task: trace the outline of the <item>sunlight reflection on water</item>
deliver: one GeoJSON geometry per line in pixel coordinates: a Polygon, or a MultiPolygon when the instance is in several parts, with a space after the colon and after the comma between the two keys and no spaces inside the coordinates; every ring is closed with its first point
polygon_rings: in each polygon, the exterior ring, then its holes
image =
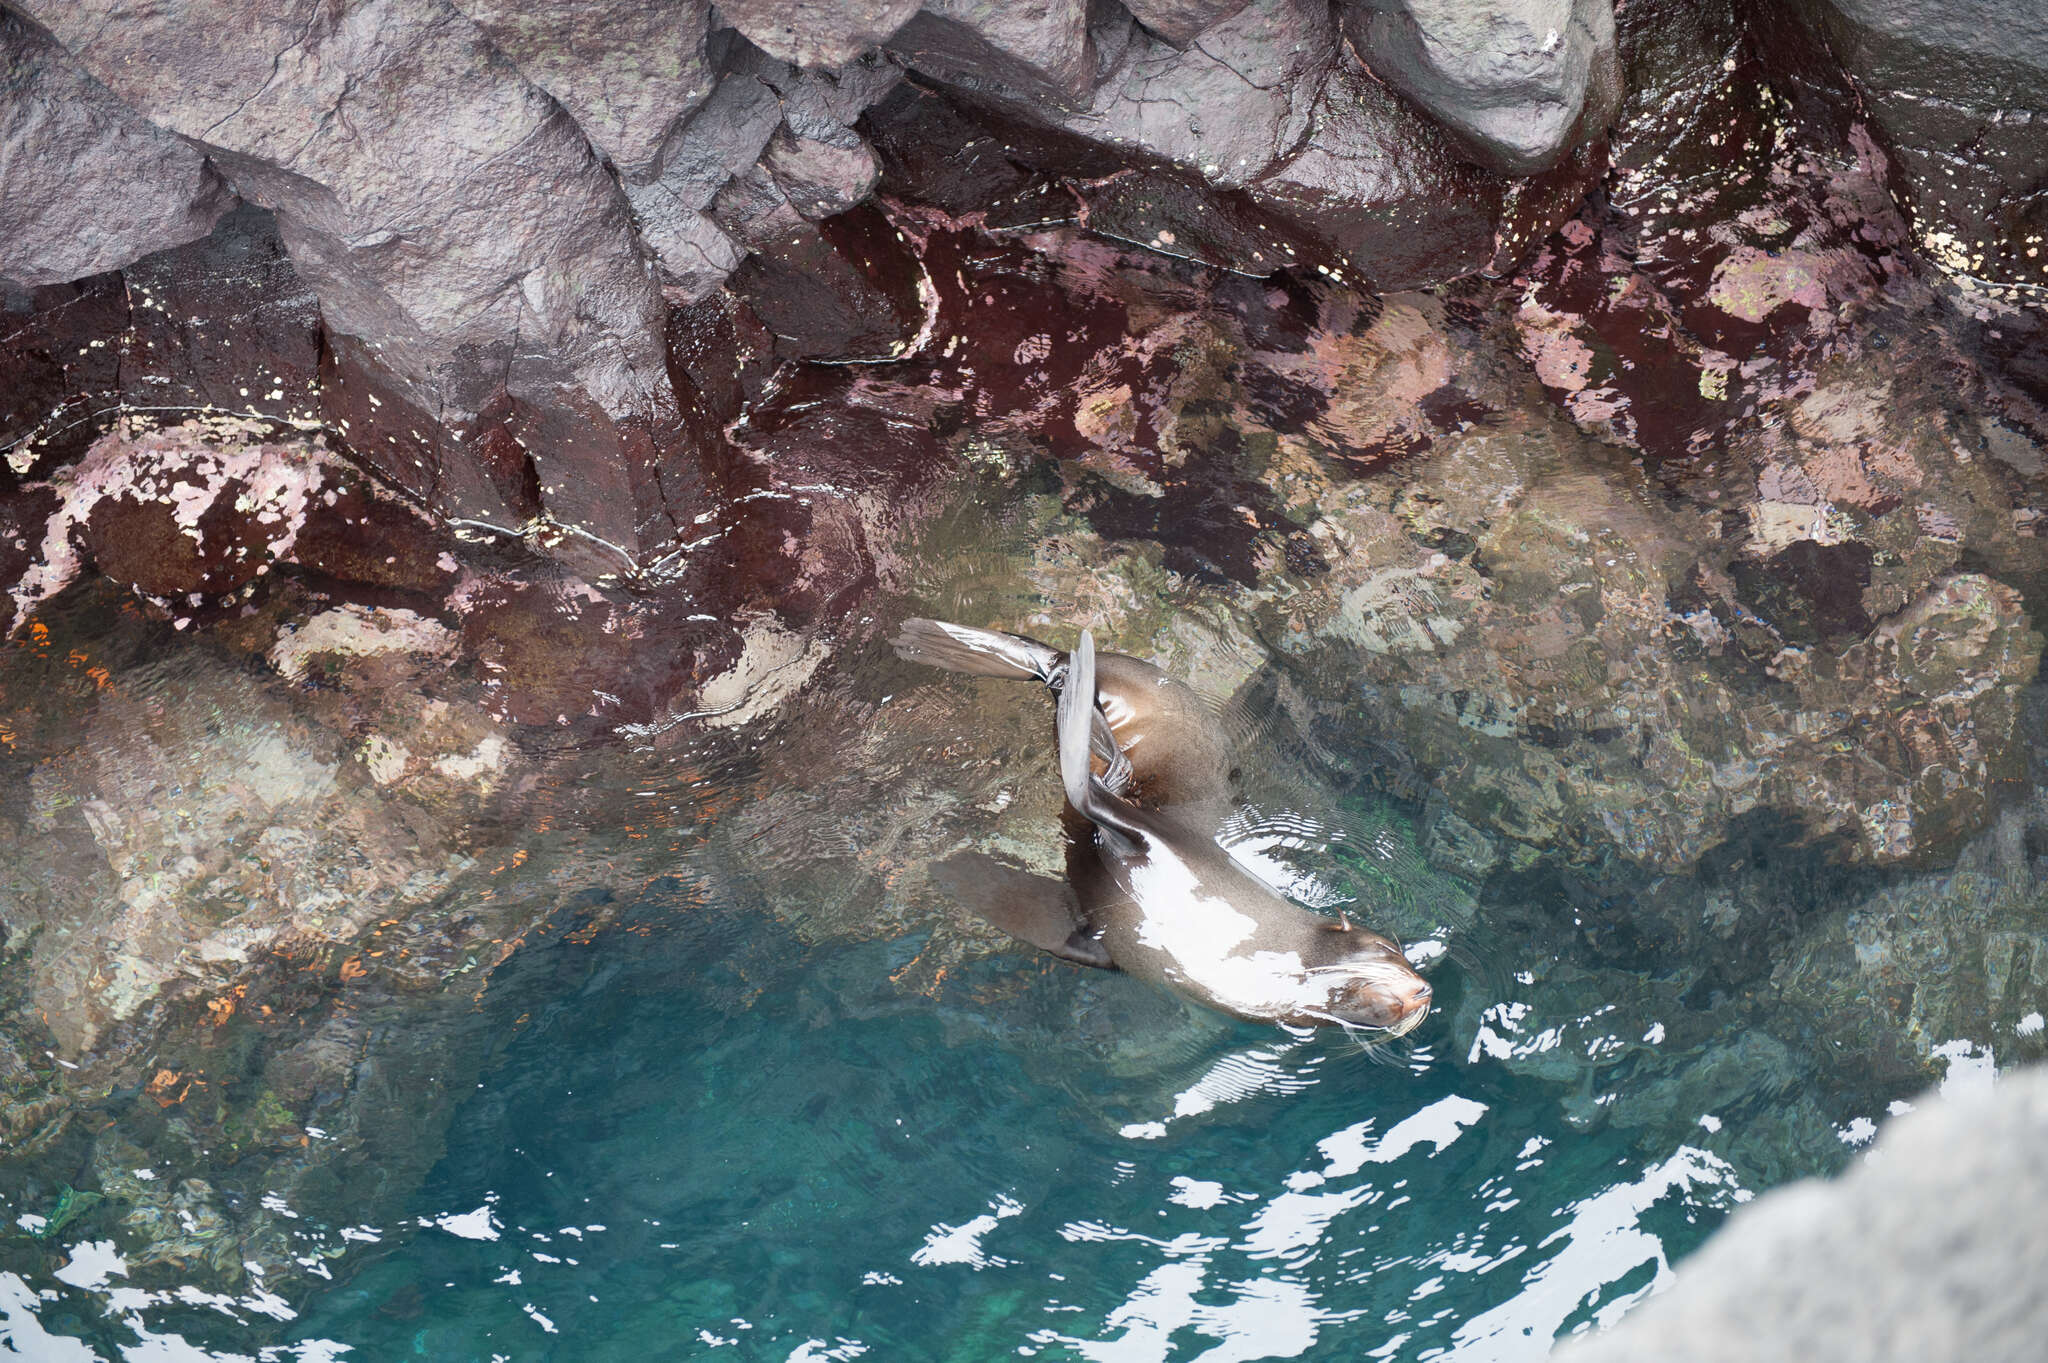
{"type": "MultiPolygon", "coordinates": [[[[769,1082],[731,1094],[739,1110],[716,1132],[690,1119],[689,1104],[650,1113],[638,1092],[576,1094],[575,1071],[604,1073],[616,1057],[585,1047],[650,1045],[600,1017],[554,1041],[555,1055],[515,1056],[461,1130],[424,1207],[403,1226],[308,1229],[307,1240],[349,1260],[305,1259],[345,1284],[296,1308],[259,1287],[236,1297],[130,1287],[111,1242],[81,1240],[45,1286],[0,1278],[0,1340],[27,1357],[69,1360],[600,1359],[683,1332],[704,1353],[779,1359],[845,1359],[950,1339],[974,1356],[1060,1356],[1117,1363],[1339,1357],[1535,1360],[1560,1331],[1612,1316],[1667,1280],[1670,1259],[1747,1192],[1729,1164],[1690,1145],[1645,1162],[1605,1138],[1584,1141],[1496,1084],[1424,1059],[1398,1070],[1370,1067],[1301,1037],[1233,1045],[1158,1099],[1152,1120],[1107,1129],[1064,1097],[1017,1081],[1009,1046],[947,1047],[920,1018],[900,1016],[801,1032],[747,1010],[737,1017],[781,1038],[718,1037],[753,1050],[769,1082]],[[787,1125],[806,1088],[850,1100],[846,1082],[895,1054],[912,1089],[990,1066],[1005,1073],[954,1104],[961,1137],[1007,1135],[978,1165],[930,1158],[943,1122],[908,1134],[909,1160],[877,1179],[870,1150],[820,1139],[818,1115],[787,1125]],[[125,1326],[118,1353],[100,1354],[45,1327],[54,1315],[125,1326]],[[704,1281],[732,1253],[761,1256],[767,1289],[704,1281]],[[294,1322],[309,1338],[261,1341],[262,1318],[294,1322]],[[774,1193],[794,1167],[813,1183],[794,1203],[774,1193]],[[768,1153],[794,1144],[810,1149],[813,1168],[768,1153]],[[1669,1247],[1657,1213],[1686,1240],[1669,1247]]],[[[893,1128],[887,1088],[853,1110],[829,1103],[822,1118],[893,1128]]],[[[672,1055],[665,1076],[737,1085],[740,1076],[672,1055]]],[[[700,1010],[669,1008],[663,1031],[704,1020],[700,1010]]]]}

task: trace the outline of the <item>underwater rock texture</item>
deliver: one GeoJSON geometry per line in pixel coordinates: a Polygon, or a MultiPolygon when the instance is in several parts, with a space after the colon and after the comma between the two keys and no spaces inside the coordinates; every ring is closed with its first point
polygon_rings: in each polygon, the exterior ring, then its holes
{"type": "Polygon", "coordinates": [[[1916,1111],[1886,1123],[1869,1155],[1836,1183],[1806,1182],[1767,1193],[1735,1214],[1707,1245],[1678,1269],[1675,1282],[1608,1331],[1565,1345],[1558,1357],[1572,1363],[1655,1358],[1674,1362],[1851,1358],[1872,1361],[1966,1358],[2015,1363],[2037,1356],[2048,1308],[2034,1288],[2030,1268],[2048,1254],[2048,1172],[2036,1156],[2048,1136],[2048,1074],[2038,1068],[2012,1073],[1980,1091],[1929,1096],[1916,1111]]]}
{"type": "Polygon", "coordinates": [[[333,1227],[394,1215],[439,1154],[440,1132],[497,1039],[471,1021],[476,998],[520,944],[602,921],[607,884],[644,885],[680,843],[648,843],[640,860],[501,817],[507,801],[555,778],[489,709],[476,670],[457,661],[455,631],[407,608],[331,605],[295,588],[197,637],[145,619],[102,587],[74,590],[8,646],[0,678],[0,920],[7,930],[7,987],[0,999],[0,1129],[7,1136],[9,1195],[49,1206],[65,1183],[93,1187],[92,1228],[114,1239],[139,1279],[238,1284],[253,1264],[274,1291],[319,1261],[333,1227]]]}
{"type": "Polygon", "coordinates": [[[909,613],[1071,638],[1080,626],[1201,686],[1287,755],[1243,779],[1250,810],[1315,809],[1342,844],[1288,883],[1403,936],[1493,952],[1441,1022],[1458,1058],[1544,1077],[1575,1126],[1670,1134],[1708,1112],[1739,1114],[1710,1145],[1766,1170],[1842,1158],[1840,1054],[1890,1085],[1918,1084],[1959,1044],[2036,1057],[2048,972],[2038,661],[2048,590],[2048,414],[2013,313],[1974,315],[1928,275],[1893,194],[1896,147],[1785,68],[1811,56],[1730,2],[1634,0],[1615,17],[1621,103],[1611,109],[1595,7],[1513,95],[1554,109],[1533,177],[1476,164],[1455,134],[1353,59],[1364,10],[1285,0],[999,9],[970,3],[583,7],[586,23],[477,3],[189,10],[32,4],[72,57],[17,24],[19,91],[96,74],[145,125],[77,100],[100,158],[0,209],[75,226],[74,187],[128,156],[168,218],[113,243],[67,227],[57,265],[0,268],[0,568],[13,640],[0,752],[0,839],[8,848],[0,1127],[42,1206],[72,1177],[102,1190],[132,1263],[284,1263],[265,1191],[309,1209],[403,1196],[488,1040],[463,1030],[477,991],[539,933],[576,931],[693,850],[804,938],[919,938],[895,984],[940,995],[955,963],[1011,948],[937,891],[925,868],[967,846],[1056,871],[1059,834],[1043,693],[898,668],[880,641],[909,613]],[[610,792],[575,765],[591,752],[683,775],[610,792]],[[139,1149],[178,1175],[142,1186],[139,1149]]]}

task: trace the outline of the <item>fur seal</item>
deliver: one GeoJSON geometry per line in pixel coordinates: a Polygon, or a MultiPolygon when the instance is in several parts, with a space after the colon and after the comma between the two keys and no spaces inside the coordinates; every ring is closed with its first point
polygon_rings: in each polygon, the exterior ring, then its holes
{"type": "MultiPolygon", "coordinates": [[[[1069,656],[1022,637],[917,620],[898,639],[899,653],[982,675],[1039,678],[1058,689],[1058,750],[1067,803],[1068,883],[1017,871],[979,852],[951,856],[934,869],[934,881],[1012,935],[1077,964],[1128,971],[1240,1019],[1298,1026],[1340,1025],[1404,1035],[1425,1019],[1431,988],[1386,937],[1297,907],[1238,864],[1209,834],[1165,807],[1150,807],[1115,788],[1120,773],[1113,758],[1099,774],[1090,759],[1103,745],[1105,706],[1099,708],[1097,661],[1089,631],[1069,656]]],[[[1130,755],[1128,788],[1139,791],[1147,778],[1192,797],[1172,779],[1186,773],[1161,742],[1163,707],[1130,706],[1129,726],[1154,743],[1150,753],[1130,755]]],[[[1117,692],[1134,677],[1140,702],[1168,689],[1119,662],[1117,692]]]]}
{"type": "MultiPolygon", "coordinates": [[[[1152,664],[1126,655],[1106,653],[1095,656],[1099,714],[1108,727],[1094,732],[1092,746],[1110,790],[1153,809],[1176,809],[1190,822],[1203,821],[1194,806],[1218,822],[1229,801],[1231,778],[1228,748],[1214,706],[1200,694],[1152,664]]],[[[1026,636],[913,617],[904,621],[892,644],[900,657],[972,675],[1014,680],[1037,680],[1060,694],[1068,674],[1069,654],[1026,636]]]]}

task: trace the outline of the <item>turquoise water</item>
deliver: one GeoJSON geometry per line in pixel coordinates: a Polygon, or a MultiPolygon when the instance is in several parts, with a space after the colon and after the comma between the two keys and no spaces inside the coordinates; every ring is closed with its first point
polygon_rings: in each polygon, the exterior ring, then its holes
{"type": "MultiPolygon", "coordinates": [[[[586,1359],[668,1358],[1539,1359],[1556,1335],[1608,1317],[1655,1285],[1746,1194],[1742,1172],[1691,1143],[1641,1149],[1617,1134],[1580,1135],[1564,1121],[1555,1091],[1447,1051],[1441,1015],[1400,1055],[1213,1019],[1131,980],[1005,955],[965,968],[932,998],[890,983],[921,946],[914,939],[808,950],[770,917],[739,903],[700,909],[697,884],[659,884],[609,931],[536,944],[492,984],[473,1023],[504,1040],[403,1224],[306,1229],[336,1284],[305,1299],[140,1293],[76,1248],[41,1300],[9,1302],[9,1342],[28,1357],[87,1358],[41,1330],[91,1337],[107,1358],[586,1359]]],[[[1437,976],[1448,1013],[1461,986],[1453,965],[1437,976]]]]}
{"type": "MultiPolygon", "coordinates": [[[[1287,775],[1298,742],[1272,714],[1243,713],[1262,746],[1266,814],[1241,846],[1305,899],[1340,890],[1432,962],[1436,1011],[1411,1038],[1386,1048],[1227,1020],[1128,976],[1088,971],[975,936],[914,879],[949,819],[985,824],[1051,800],[1039,688],[946,678],[853,647],[783,723],[665,748],[658,739],[588,752],[583,776],[556,775],[504,814],[522,852],[465,883],[553,907],[494,970],[459,969],[422,995],[333,982],[254,996],[232,1022],[148,1063],[203,1069],[259,1114],[280,1047],[341,1020],[365,1039],[344,1094],[298,1099],[309,1159],[250,1144],[254,1116],[212,1125],[137,1087],[97,1103],[43,1150],[13,1150],[0,1186],[0,1345],[33,1359],[189,1363],[192,1360],[1099,1359],[1103,1363],[1227,1359],[1539,1360],[1559,1336],[1614,1319],[1757,1190],[1846,1158],[1849,1117],[1879,1115],[1889,1094],[1876,1078],[1838,1071],[1826,1119],[1784,1121],[1797,1034],[1552,930],[1570,906],[1520,898],[1503,880],[1477,899],[1416,854],[1414,809],[1344,784],[1329,765],[1287,775]],[[243,1224],[258,1200],[288,1227],[292,1281],[239,1274],[215,1205],[243,1224]],[[189,1209],[132,1233],[136,1181],[212,1185],[189,1209]],[[182,1246],[183,1268],[127,1260],[139,1244],[182,1246]],[[327,1188],[328,1202],[294,1207],[274,1187],[327,1188]],[[59,1189],[106,1188],[69,1221],[59,1189]],[[291,1013],[237,1033],[264,996],[291,1013]]],[[[181,668],[122,672],[123,681],[172,705],[181,668]]],[[[436,905],[437,934],[458,941],[467,903],[436,905]]],[[[1786,875],[1787,892],[1825,897],[1825,883],[1786,875]]]]}

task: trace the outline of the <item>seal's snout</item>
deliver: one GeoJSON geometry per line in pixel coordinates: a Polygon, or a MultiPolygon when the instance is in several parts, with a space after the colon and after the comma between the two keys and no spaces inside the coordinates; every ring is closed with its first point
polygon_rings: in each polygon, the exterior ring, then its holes
{"type": "Polygon", "coordinates": [[[1427,1016],[1434,992],[1428,982],[1418,976],[1413,978],[1402,987],[1397,987],[1395,1006],[1399,1016],[1390,1030],[1398,1034],[1404,1034],[1420,1023],[1427,1016]]]}
{"type": "Polygon", "coordinates": [[[1427,980],[1405,968],[1398,973],[1376,972],[1353,979],[1344,989],[1335,1011],[1342,1020],[1352,1025],[1383,1030],[1397,1036],[1405,1035],[1425,1020],[1431,1004],[1432,990],[1427,980]]]}

